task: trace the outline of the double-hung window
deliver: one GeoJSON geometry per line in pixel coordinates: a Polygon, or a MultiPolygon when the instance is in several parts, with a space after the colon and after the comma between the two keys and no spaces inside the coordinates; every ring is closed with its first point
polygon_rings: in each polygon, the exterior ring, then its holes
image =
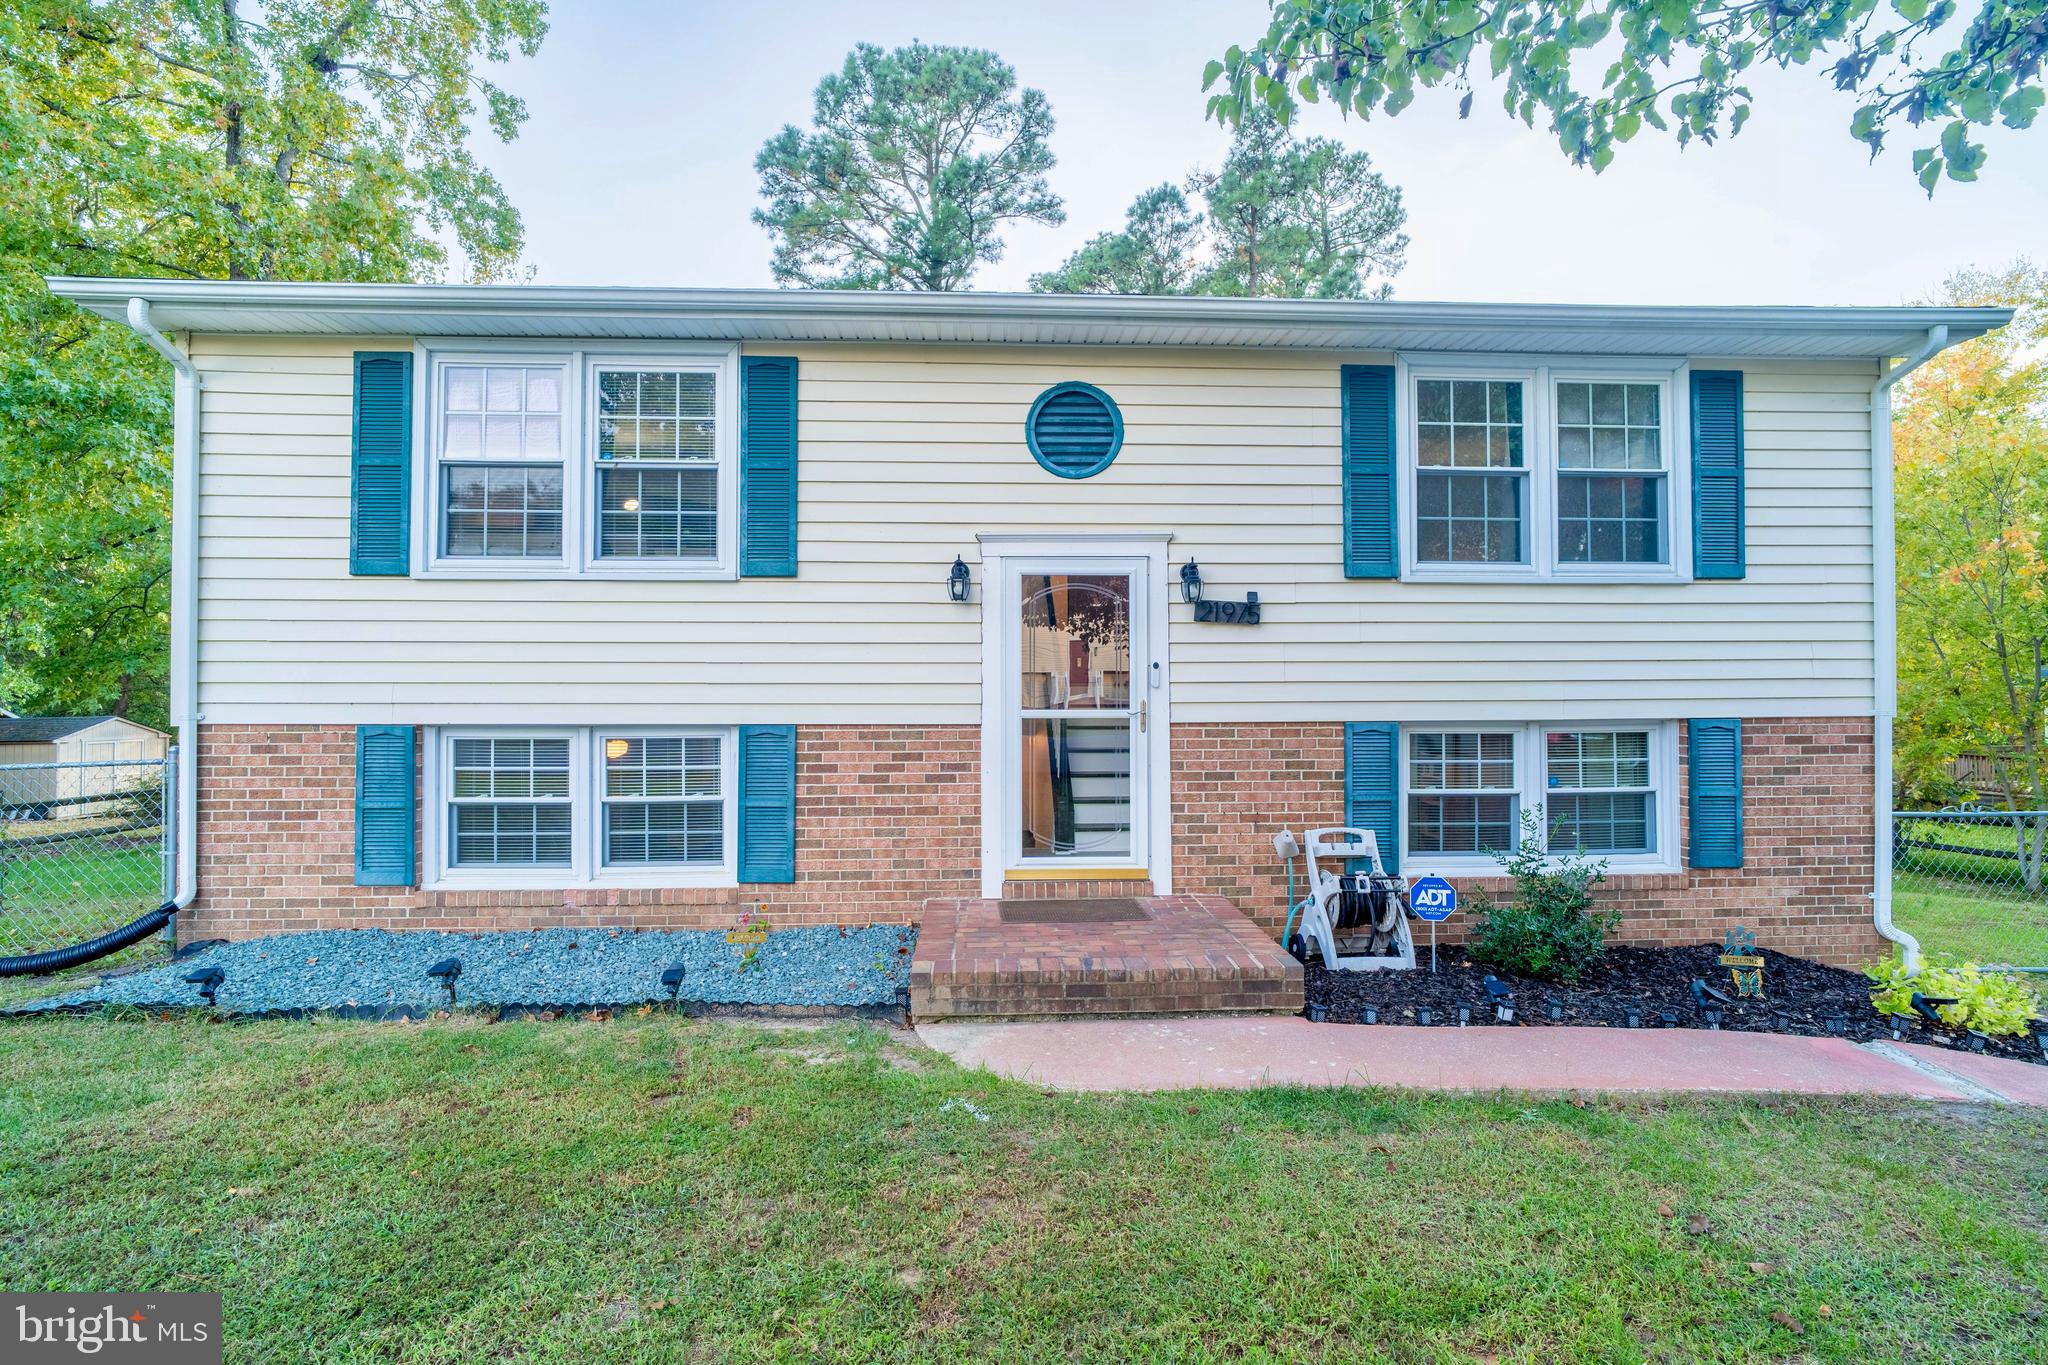
{"type": "Polygon", "coordinates": [[[1689,546],[1675,544],[1671,529],[1685,513],[1688,494],[1677,475],[1674,400],[1679,370],[1670,364],[1602,362],[1603,367],[1538,364],[1519,369],[1492,361],[1417,360],[1409,368],[1405,461],[1412,490],[1403,534],[1407,572],[1413,576],[1677,579],[1686,571],[1689,546]]]}
{"type": "Polygon", "coordinates": [[[1658,384],[1561,380],[1556,384],[1557,516],[1557,557],[1564,564],[1661,565],[1668,559],[1666,457],[1662,435],[1662,389],[1658,384]]]}
{"type": "Polygon", "coordinates": [[[448,558],[561,560],[563,550],[563,468],[562,425],[564,370],[561,365],[449,364],[438,371],[441,526],[440,553],[448,558]]]}
{"type": "Polygon", "coordinates": [[[658,730],[600,726],[538,730],[454,727],[435,732],[429,746],[427,867],[440,887],[729,884],[736,876],[734,791],[737,758],[734,732],[729,729],[658,730]]]}
{"type": "Polygon", "coordinates": [[[1529,473],[1525,462],[1524,385],[1520,380],[1433,378],[1416,382],[1417,437],[1416,552],[1419,561],[1437,563],[1519,564],[1523,561],[1529,473]]]}
{"type": "Polygon", "coordinates": [[[1481,727],[1405,726],[1402,733],[1402,847],[1409,871],[1498,872],[1493,854],[1513,850],[1521,839],[1524,811],[1532,813],[1551,854],[1579,851],[1608,860],[1617,870],[1667,868],[1677,845],[1676,803],[1672,796],[1677,766],[1676,726],[1668,722],[1630,725],[1493,725],[1481,727]]]}
{"type": "Polygon", "coordinates": [[[738,358],[733,348],[679,348],[627,354],[580,350],[553,352],[428,347],[425,445],[430,466],[416,522],[425,545],[425,573],[464,576],[723,577],[735,570],[738,358]]]}
{"type": "Polygon", "coordinates": [[[1408,848],[1419,854],[1481,855],[1513,846],[1520,810],[1515,731],[1451,731],[1417,730],[1406,734],[1408,781],[1408,848]]]}

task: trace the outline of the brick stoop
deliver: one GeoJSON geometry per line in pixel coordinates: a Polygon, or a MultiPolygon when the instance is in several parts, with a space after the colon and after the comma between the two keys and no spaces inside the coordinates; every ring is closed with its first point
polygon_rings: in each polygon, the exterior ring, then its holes
{"type": "Polygon", "coordinates": [[[1217,896],[1139,897],[1144,921],[1073,923],[1014,923],[1001,920],[999,899],[932,899],[924,904],[911,974],[911,1011],[914,1019],[1047,1017],[1085,1015],[1188,1013],[1293,1013],[1305,1001],[1302,967],[1225,898],[1217,896]]]}

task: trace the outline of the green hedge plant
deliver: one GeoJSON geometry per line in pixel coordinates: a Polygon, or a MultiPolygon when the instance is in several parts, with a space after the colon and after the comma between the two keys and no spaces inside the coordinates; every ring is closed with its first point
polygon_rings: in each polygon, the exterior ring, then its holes
{"type": "Polygon", "coordinates": [[[1501,906],[1482,893],[1474,898],[1473,926],[1467,952],[1475,960],[1516,974],[1573,984],[1606,954],[1608,937],[1621,920],[1618,912],[1593,910],[1593,889],[1605,878],[1606,860],[1588,858],[1582,850],[1559,856],[1550,854],[1540,818],[1532,811],[1524,812],[1516,849],[1493,855],[1516,885],[1513,902],[1501,906]]]}

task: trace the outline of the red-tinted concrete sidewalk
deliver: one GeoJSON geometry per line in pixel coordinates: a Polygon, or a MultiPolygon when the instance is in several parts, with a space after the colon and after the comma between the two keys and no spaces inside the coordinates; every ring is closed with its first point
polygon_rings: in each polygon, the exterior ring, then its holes
{"type": "Polygon", "coordinates": [[[1845,1040],[1694,1030],[1624,1030],[1593,1028],[1471,1028],[1317,1025],[1296,1017],[1194,1017],[1186,1018],[933,1023],[918,1026],[920,1039],[964,1065],[1050,1087],[1079,1090],[1157,1090],[1290,1084],[1376,1086],[1462,1091],[1872,1094],[1923,1099],[2048,1105],[2048,1068],[1928,1047],[1866,1048],[1845,1040]]]}

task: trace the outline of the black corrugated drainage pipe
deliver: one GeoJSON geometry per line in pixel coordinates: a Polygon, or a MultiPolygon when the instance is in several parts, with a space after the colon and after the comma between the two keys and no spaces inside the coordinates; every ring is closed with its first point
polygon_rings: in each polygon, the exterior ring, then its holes
{"type": "Polygon", "coordinates": [[[161,930],[178,911],[176,901],[168,901],[123,927],[88,941],[39,953],[0,958],[0,977],[47,974],[87,963],[131,945],[161,930]]]}

